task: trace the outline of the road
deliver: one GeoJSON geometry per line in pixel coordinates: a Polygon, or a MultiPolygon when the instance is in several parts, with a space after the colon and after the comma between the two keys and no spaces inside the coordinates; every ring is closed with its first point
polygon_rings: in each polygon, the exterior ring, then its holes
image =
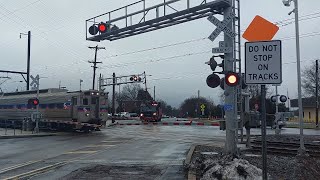
{"type": "MultiPolygon", "coordinates": [[[[220,146],[224,146],[225,132],[219,130],[219,127],[207,126],[171,126],[149,125],[141,125],[137,126],[116,126],[108,127],[99,132],[95,132],[90,134],[68,133],[64,133],[58,136],[54,136],[37,138],[3,139],[0,140],[0,179],[10,178],[27,177],[32,176],[31,179],[97,179],[103,177],[102,179],[134,179],[184,179],[184,174],[182,165],[187,151],[192,143],[210,143],[220,146]],[[81,171],[76,169],[88,167],[81,171]]],[[[298,133],[299,131],[295,129],[286,129],[282,131],[285,134],[298,133]]],[[[306,134],[319,134],[319,131],[305,130],[306,134]]],[[[253,130],[253,134],[258,134],[259,130],[253,130]]],[[[268,133],[273,133],[274,131],[268,129],[268,133]]],[[[171,118],[164,121],[174,121],[171,118]]]]}

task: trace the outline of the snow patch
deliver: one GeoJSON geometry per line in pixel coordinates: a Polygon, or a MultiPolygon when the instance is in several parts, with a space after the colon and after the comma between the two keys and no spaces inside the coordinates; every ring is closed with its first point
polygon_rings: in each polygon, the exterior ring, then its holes
{"type": "Polygon", "coordinates": [[[246,160],[242,159],[238,159],[236,158],[231,161],[226,160],[228,159],[218,161],[208,160],[204,162],[205,168],[205,172],[202,177],[201,180],[216,180],[227,179],[248,180],[258,180],[262,179],[262,170],[251,164],[246,160]]]}

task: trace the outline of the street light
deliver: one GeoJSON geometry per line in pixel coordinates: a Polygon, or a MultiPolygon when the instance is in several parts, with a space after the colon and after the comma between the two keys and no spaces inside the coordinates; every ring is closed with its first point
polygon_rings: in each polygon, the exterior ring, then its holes
{"type": "Polygon", "coordinates": [[[294,12],[295,14],[295,21],[296,39],[296,47],[297,65],[297,70],[298,88],[298,104],[299,110],[300,138],[300,143],[299,154],[301,155],[305,154],[306,149],[305,149],[304,145],[303,128],[303,119],[302,100],[301,83],[301,79],[300,60],[300,49],[299,32],[298,5],[298,0],[283,0],[283,4],[288,7],[290,6],[292,1],[294,2],[294,8],[290,13],[289,11],[289,15],[294,12]]]}

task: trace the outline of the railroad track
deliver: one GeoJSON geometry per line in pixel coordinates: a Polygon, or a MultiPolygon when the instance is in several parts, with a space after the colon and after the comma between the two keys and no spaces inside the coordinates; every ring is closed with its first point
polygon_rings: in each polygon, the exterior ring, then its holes
{"type": "MultiPolygon", "coordinates": [[[[267,141],[267,153],[275,154],[290,155],[297,155],[298,150],[300,146],[300,144],[298,143],[294,143],[275,141],[267,141]]],[[[320,157],[320,144],[315,144],[305,143],[306,152],[311,156],[316,157],[320,157]]],[[[261,152],[261,148],[262,148],[260,140],[256,140],[251,142],[251,150],[257,152],[261,152]]]]}

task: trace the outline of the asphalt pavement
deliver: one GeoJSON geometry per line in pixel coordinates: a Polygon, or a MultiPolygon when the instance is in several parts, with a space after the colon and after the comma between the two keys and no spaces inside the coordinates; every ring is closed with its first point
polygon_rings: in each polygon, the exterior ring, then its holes
{"type": "MultiPolygon", "coordinates": [[[[207,126],[172,126],[150,125],[139,125],[137,126],[113,126],[107,127],[99,131],[88,134],[78,133],[61,133],[57,136],[53,136],[32,138],[6,139],[0,139],[0,179],[13,178],[22,178],[31,177],[31,179],[126,179],[141,179],[142,176],[145,179],[177,179],[185,179],[185,175],[182,166],[186,156],[186,153],[192,144],[198,143],[205,144],[214,144],[218,146],[224,146],[225,131],[220,131],[219,127],[207,126]]],[[[298,134],[299,130],[290,128],[282,130],[282,134],[298,134]]],[[[305,130],[305,134],[315,134],[320,135],[320,131],[312,130],[305,130]]],[[[260,134],[260,129],[253,129],[251,134],[260,134]]],[[[176,119],[164,119],[165,122],[176,121],[176,119]]],[[[268,134],[273,134],[274,130],[268,129],[268,134]]]]}

